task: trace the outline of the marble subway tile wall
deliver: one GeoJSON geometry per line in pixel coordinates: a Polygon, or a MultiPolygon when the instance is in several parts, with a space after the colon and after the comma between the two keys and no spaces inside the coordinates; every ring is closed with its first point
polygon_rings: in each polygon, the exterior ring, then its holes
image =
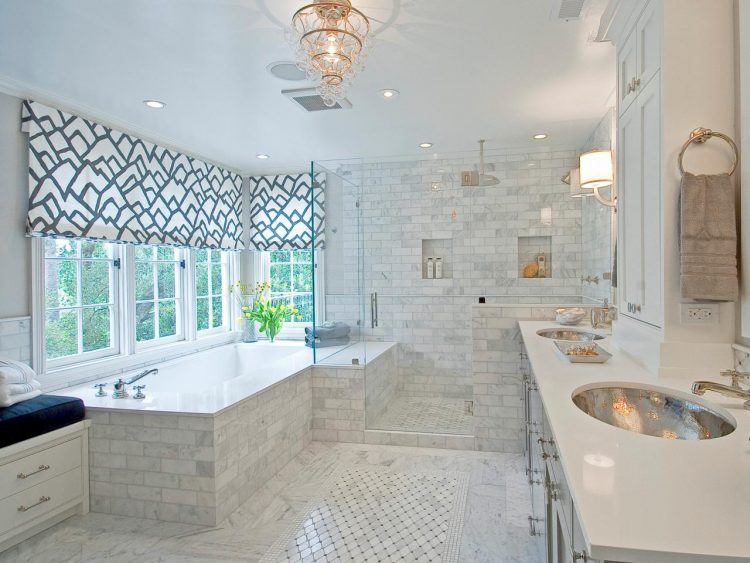
{"type": "Polygon", "coordinates": [[[16,317],[10,318],[0,319],[0,356],[31,364],[31,321],[30,317],[16,317]]]}
{"type": "Polygon", "coordinates": [[[366,426],[372,427],[372,422],[380,418],[396,396],[398,392],[398,371],[397,366],[398,344],[376,358],[374,362],[366,366],[365,375],[365,412],[366,426]]]}
{"type": "Polygon", "coordinates": [[[517,321],[524,319],[554,320],[556,307],[530,306],[500,306],[491,304],[472,306],[472,334],[473,348],[472,371],[474,394],[474,412],[475,448],[480,451],[521,452],[523,448],[523,408],[521,362],[522,341],[517,321]]]}
{"type": "Polygon", "coordinates": [[[215,419],[214,436],[217,521],[220,522],[245,501],[310,443],[312,436],[312,368],[277,384],[257,395],[217,415],[215,419]]]}
{"type": "MultiPolygon", "coordinates": [[[[582,283],[582,295],[588,299],[599,300],[608,299],[612,300],[611,279],[605,279],[607,275],[612,276],[614,258],[612,248],[613,232],[615,228],[615,216],[611,208],[601,204],[593,197],[584,197],[582,201],[582,273],[583,277],[594,276],[599,278],[599,283],[587,282],[582,283]]],[[[594,149],[611,149],[612,143],[613,119],[614,110],[610,109],[601,120],[584,144],[581,152],[594,149]]],[[[609,190],[603,190],[603,195],[609,198],[609,190]]]]}
{"type": "Polygon", "coordinates": [[[399,370],[400,390],[406,394],[472,399],[471,307],[481,295],[489,300],[528,300],[540,295],[552,302],[571,301],[581,294],[581,201],[568,197],[568,187],[559,179],[576,164],[577,148],[491,151],[487,156],[488,172],[500,179],[497,186],[461,187],[460,171],[475,169],[477,154],[454,155],[447,158],[395,159],[387,161],[344,165],[338,171],[349,174],[340,186],[340,194],[329,192],[327,202],[338,197],[347,203],[327,227],[338,229],[330,239],[327,235],[326,266],[327,272],[362,272],[362,278],[344,280],[340,274],[333,288],[327,279],[327,318],[346,319],[340,295],[365,297],[364,319],[359,309],[347,318],[361,321],[364,338],[400,342],[399,370]],[[543,279],[519,279],[518,237],[550,237],[554,277],[543,279]],[[449,279],[424,279],[425,267],[423,249],[440,248],[449,279]],[[368,298],[373,291],[378,293],[378,326],[373,328],[368,298]],[[551,209],[552,224],[542,224],[541,213],[543,208],[551,209]]]}

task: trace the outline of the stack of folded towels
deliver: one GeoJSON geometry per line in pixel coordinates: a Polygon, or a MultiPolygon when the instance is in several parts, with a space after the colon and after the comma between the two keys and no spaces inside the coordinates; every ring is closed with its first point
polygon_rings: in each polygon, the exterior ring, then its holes
{"type": "Polygon", "coordinates": [[[325,322],[318,326],[305,328],[305,345],[309,347],[325,347],[345,345],[349,343],[350,326],[342,322],[325,322]]]}
{"type": "Polygon", "coordinates": [[[0,357],[0,407],[7,407],[19,402],[31,399],[41,394],[41,385],[36,379],[36,375],[33,369],[24,363],[15,361],[8,358],[0,357]]]}

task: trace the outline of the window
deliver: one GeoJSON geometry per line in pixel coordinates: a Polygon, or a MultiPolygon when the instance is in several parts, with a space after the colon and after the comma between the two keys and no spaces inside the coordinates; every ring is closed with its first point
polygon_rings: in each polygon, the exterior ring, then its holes
{"type": "Polygon", "coordinates": [[[119,348],[117,291],[119,275],[115,275],[115,264],[119,264],[119,248],[110,243],[57,239],[44,239],[44,324],[45,358],[50,365],[70,363],[117,353],[119,348]]]}
{"type": "Polygon", "coordinates": [[[190,250],[164,246],[132,245],[80,240],[35,238],[32,243],[34,289],[33,358],[35,370],[45,375],[45,384],[65,383],[73,369],[77,377],[102,374],[100,360],[106,359],[106,369],[124,369],[144,362],[143,358],[159,357],[158,346],[167,345],[193,350],[206,347],[206,340],[197,343],[198,336],[207,338],[209,345],[231,340],[234,327],[229,288],[237,268],[238,253],[213,250],[190,250]]]}
{"type": "Polygon", "coordinates": [[[200,332],[218,329],[228,329],[228,271],[229,253],[216,250],[201,249],[194,252],[195,260],[196,328],[200,332]]]}
{"type": "MultiPolygon", "coordinates": [[[[271,285],[270,296],[273,301],[293,304],[299,311],[298,315],[286,322],[282,331],[282,336],[293,338],[301,337],[304,325],[312,324],[314,311],[313,275],[320,290],[322,277],[322,252],[316,251],[315,269],[313,265],[311,250],[278,250],[273,251],[256,252],[255,267],[257,281],[268,280],[271,285]]],[[[322,303],[315,304],[322,310],[322,303]]],[[[323,293],[321,290],[317,292],[320,297],[323,293]]]]}
{"type": "Polygon", "coordinates": [[[182,282],[185,263],[180,249],[171,247],[137,246],[135,250],[135,328],[136,342],[150,344],[181,339],[183,335],[183,324],[182,309],[183,293],[182,282]]]}

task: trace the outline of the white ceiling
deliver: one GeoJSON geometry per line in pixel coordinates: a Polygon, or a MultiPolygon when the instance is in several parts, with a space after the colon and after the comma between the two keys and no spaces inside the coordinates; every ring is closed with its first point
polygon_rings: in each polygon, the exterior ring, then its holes
{"type": "Polygon", "coordinates": [[[354,0],[354,5],[375,19],[376,43],[365,68],[350,90],[351,110],[306,113],[280,94],[281,89],[300,87],[305,83],[280,81],[264,69],[270,62],[292,58],[282,27],[304,0],[1,0],[0,5],[0,89],[53,103],[244,172],[263,173],[308,168],[310,160],[419,153],[418,143],[430,140],[439,152],[473,149],[478,138],[488,138],[488,148],[526,145],[534,132],[549,132],[551,144],[580,145],[606,111],[615,83],[614,49],[609,43],[593,43],[588,39],[597,23],[602,0],[588,0],[588,16],[582,21],[566,23],[550,19],[551,0],[354,0]],[[161,99],[169,104],[162,110],[150,110],[141,103],[144,99],[161,99]],[[387,102],[378,93],[382,88],[400,89],[400,97],[387,102]],[[257,153],[269,153],[272,158],[264,162],[254,158],[257,153]]]}

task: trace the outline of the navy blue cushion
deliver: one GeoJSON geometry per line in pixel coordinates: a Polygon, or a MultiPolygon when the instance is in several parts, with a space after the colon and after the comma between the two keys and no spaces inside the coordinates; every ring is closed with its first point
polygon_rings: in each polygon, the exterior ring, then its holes
{"type": "Polygon", "coordinates": [[[41,395],[35,398],[20,402],[8,407],[0,408],[0,448],[32,438],[77,422],[84,419],[85,411],[83,402],[80,398],[50,395],[41,395]]]}

